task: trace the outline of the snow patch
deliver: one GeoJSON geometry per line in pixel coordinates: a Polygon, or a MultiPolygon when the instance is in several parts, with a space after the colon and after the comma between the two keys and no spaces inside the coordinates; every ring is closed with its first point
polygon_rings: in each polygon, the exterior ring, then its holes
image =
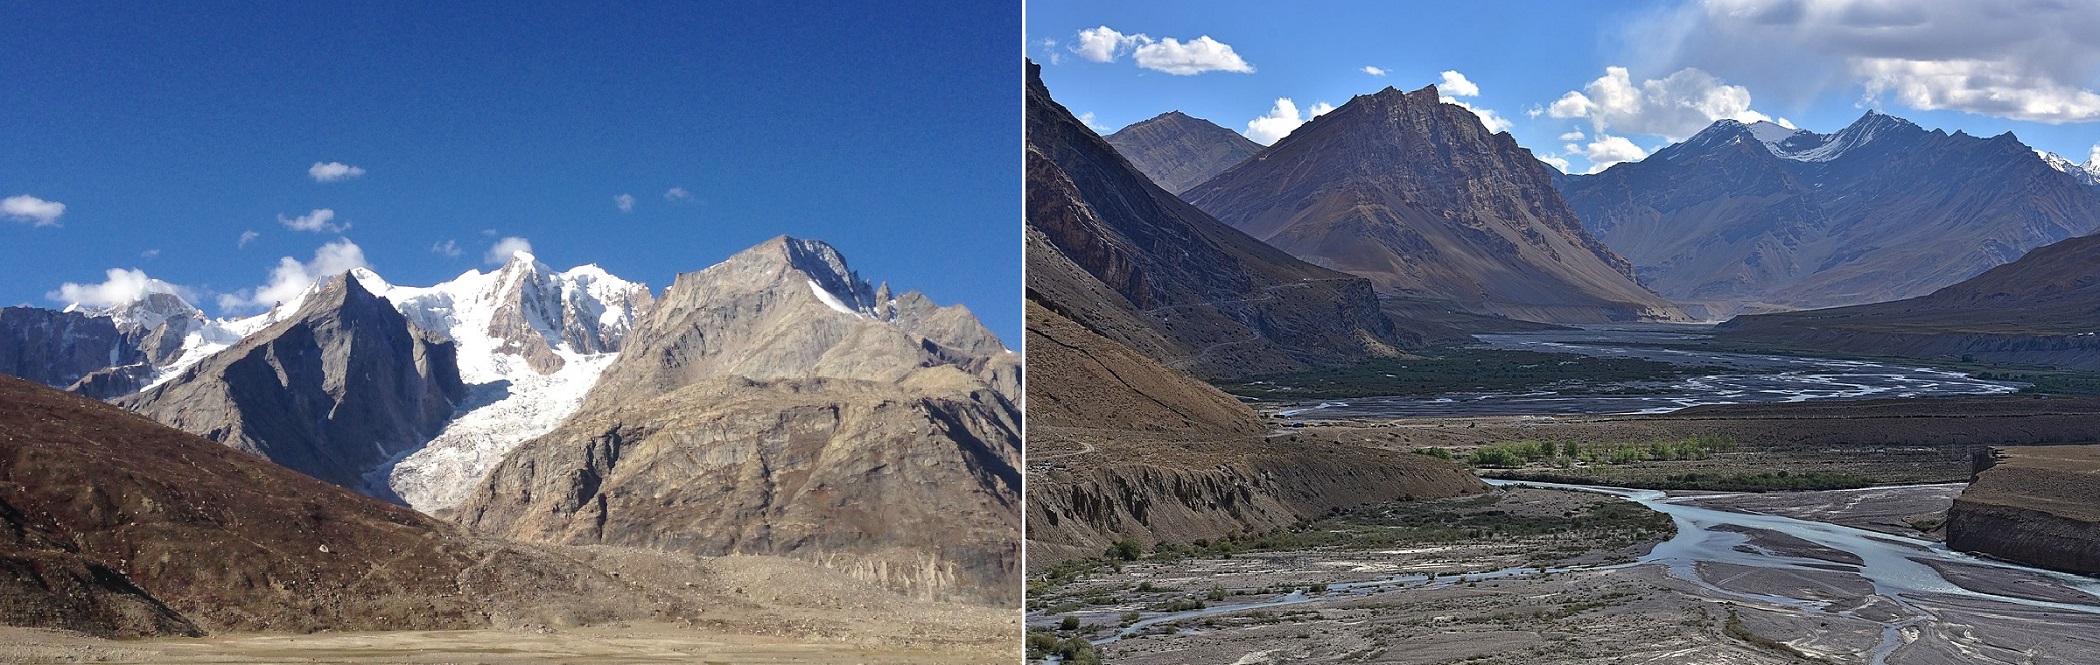
{"type": "Polygon", "coordinates": [[[807,281],[812,293],[833,310],[860,318],[863,314],[849,307],[835,295],[822,287],[813,278],[807,281]]]}

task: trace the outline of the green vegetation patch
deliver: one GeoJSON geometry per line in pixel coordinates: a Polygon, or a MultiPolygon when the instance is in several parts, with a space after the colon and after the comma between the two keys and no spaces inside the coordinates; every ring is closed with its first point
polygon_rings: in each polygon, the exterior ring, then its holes
{"type": "Polygon", "coordinates": [[[1424,351],[1410,357],[1376,359],[1345,367],[1262,376],[1217,383],[1218,387],[1234,395],[1282,400],[1351,398],[1373,396],[1430,396],[1455,392],[1519,392],[1549,389],[1567,394],[1636,394],[1661,389],[1637,384],[1732,371],[1726,368],[1681,366],[1650,360],[1506,350],[1452,348],[1424,351]]]}
{"type": "Polygon", "coordinates": [[[1876,485],[1872,479],[1848,473],[1813,471],[1797,473],[1785,470],[1772,471],[1721,473],[1689,473],[1637,478],[1606,478],[1550,472],[1518,471],[1501,471],[1486,473],[1484,477],[1511,480],[1573,484],[1603,485],[1643,489],[1755,492],[1853,489],[1876,485]]]}

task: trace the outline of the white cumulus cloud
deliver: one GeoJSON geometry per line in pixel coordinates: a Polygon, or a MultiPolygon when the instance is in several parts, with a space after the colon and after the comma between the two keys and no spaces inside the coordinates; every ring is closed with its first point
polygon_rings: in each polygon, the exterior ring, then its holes
{"type": "Polygon", "coordinates": [[[1156,39],[1142,33],[1126,34],[1105,26],[1079,31],[1068,49],[1084,60],[1100,63],[1115,62],[1124,55],[1131,55],[1139,67],[1175,75],[1186,76],[1216,71],[1250,73],[1255,70],[1231,46],[1206,35],[1185,41],[1171,37],[1156,39]]]}
{"type": "Polygon", "coordinates": [[[312,261],[301,262],[292,257],[281,257],[277,266],[272,269],[268,282],[259,287],[218,295],[218,305],[227,314],[266,308],[296,299],[307,289],[322,279],[354,269],[370,267],[361,248],[347,238],[326,243],[316,250],[312,261]]]}
{"type": "Polygon", "coordinates": [[[1387,75],[1388,71],[1382,68],[1374,66],[1366,66],[1359,70],[1368,75],[1376,77],[1382,77],[1387,75]]]}
{"type": "Polygon", "coordinates": [[[1746,87],[1726,84],[1711,74],[1695,68],[1681,69],[1661,79],[1648,79],[1635,84],[1627,67],[1607,67],[1605,75],[1587,83],[1582,91],[1569,91],[1546,108],[1547,114],[1555,118],[1587,118],[1597,132],[1615,131],[1621,134],[1656,135],[1674,142],[1690,136],[1720,119],[1732,119],[1748,123],[1771,120],[1770,116],[1751,109],[1751,95],[1746,87]]]}
{"type": "Polygon", "coordinates": [[[194,293],[190,289],[149,277],[145,272],[137,269],[113,269],[106,270],[104,282],[90,284],[65,282],[56,290],[45,293],[45,297],[53,301],[86,307],[103,308],[138,301],[150,293],[170,293],[190,299],[194,293]]]}
{"type": "Polygon", "coordinates": [[[294,218],[288,218],[281,214],[277,218],[280,223],[293,230],[307,232],[313,232],[340,233],[347,230],[351,227],[347,222],[339,225],[332,222],[337,214],[331,209],[314,209],[308,213],[294,218]]]}
{"type": "Polygon", "coordinates": [[[1441,80],[1438,86],[1441,95],[1449,97],[1471,97],[1480,95],[1480,89],[1463,74],[1455,70],[1447,70],[1440,73],[1441,80]]]}
{"type": "Polygon", "coordinates": [[[1584,146],[1581,155],[1592,164],[1588,173],[1597,173],[1617,163],[1636,161],[1647,156],[1647,152],[1625,137],[1598,133],[1593,141],[1584,146]]]}
{"type": "Polygon", "coordinates": [[[340,162],[316,162],[309,169],[309,175],[317,182],[335,182],[358,177],[366,173],[365,169],[340,162]]]}
{"type": "Polygon", "coordinates": [[[0,215],[15,221],[28,223],[35,227],[56,226],[59,218],[67,208],[65,204],[25,194],[0,199],[0,215]]]}
{"type": "Polygon", "coordinates": [[[501,265],[508,262],[516,253],[532,254],[532,246],[527,239],[520,237],[504,237],[495,242],[484,255],[484,261],[490,265],[501,265]]]}
{"type": "Polygon", "coordinates": [[[1251,140],[1262,145],[1271,145],[1311,119],[1332,111],[1334,107],[1326,102],[1317,103],[1303,114],[1291,98],[1278,98],[1269,113],[1249,121],[1244,135],[1251,140]]]}
{"type": "Polygon", "coordinates": [[[614,201],[617,208],[624,213],[631,212],[634,208],[636,200],[631,194],[624,193],[614,196],[614,201]]]}

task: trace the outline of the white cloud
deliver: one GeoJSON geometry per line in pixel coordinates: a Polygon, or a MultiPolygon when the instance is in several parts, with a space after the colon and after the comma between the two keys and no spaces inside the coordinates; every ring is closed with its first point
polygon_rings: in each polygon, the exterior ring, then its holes
{"type": "Polygon", "coordinates": [[[1269,113],[1249,121],[1244,135],[1251,140],[1262,145],[1271,145],[1311,119],[1331,111],[1335,108],[1328,103],[1320,102],[1311,107],[1310,112],[1302,114],[1294,102],[1289,98],[1278,98],[1269,113]]]}
{"type": "Polygon", "coordinates": [[[1694,134],[1720,119],[1732,119],[1748,123],[1769,120],[1769,116],[1751,109],[1751,95],[1746,87],[1726,84],[1713,75],[1695,68],[1681,69],[1661,79],[1647,79],[1636,85],[1626,67],[1607,67],[1605,75],[1586,84],[1583,91],[1569,91],[1546,108],[1547,114],[1555,118],[1588,118],[1596,132],[1616,131],[1625,134],[1657,135],[1674,142],[1694,134]]]}
{"type": "Polygon", "coordinates": [[[1148,43],[1137,47],[1134,52],[1135,60],[1140,67],[1182,76],[1218,71],[1241,73],[1252,73],[1255,69],[1242,59],[1232,47],[1206,36],[1201,36],[1184,44],[1173,38],[1164,38],[1156,43],[1148,43]]]}
{"type": "Polygon", "coordinates": [[[2100,121],[2100,97],[2093,88],[2100,79],[2100,3],[2078,0],[1965,0],[1958,2],[1871,0],[1700,0],[1637,19],[1626,26],[1628,36],[1639,35],[1645,52],[1631,54],[1639,61],[1671,66],[1694,66],[1767,90],[1780,90],[1793,103],[1807,103],[1832,90],[1862,90],[1868,103],[1890,102],[1918,109],[1944,109],[2010,119],[2050,123],[2100,121]]]}
{"type": "Polygon", "coordinates": [[[532,254],[532,246],[527,239],[519,237],[504,237],[494,243],[484,256],[484,261],[491,265],[501,265],[508,262],[515,254],[522,252],[528,254],[532,254]]]}
{"type": "Polygon", "coordinates": [[[1599,172],[1617,163],[1636,161],[1645,157],[1647,153],[1627,138],[1599,133],[1594,141],[1587,144],[1581,154],[1592,164],[1589,173],[1599,172]]]}
{"type": "Polygon", "coordinates": [[[1481,93],[1478,86],[1469,80],[1460,72],[1453,70],[1441,72],[1441,82],[1437,85],[1440,101],[1462,107],[1473,113],[1490,132],[1507,132],[1513,128],[1513,123],[1492,110],[1484,107],[1477,107],[1468,102],[1457,98],[1477,96],[1481,93]]]}
{"type": "Polygon", "coordinates": [[[260,234],[253,230],[245,230],[239,237],[237,243],[237,247],[244,247],[251,242],[258,238],[260,234]]]}
{"type": "Polygon", "coordinates": [[[455,240],[450,239],[432,244],[431,250],[433,253],[449,257],[456,257],[461,255],[462,251],[455,240]]]}
{"type": "Polygon", "coordinates": [[[339,225],[332,222],[337,214],[331,209],[314,209],[308,213],[295,218],[288,218],[281,214],[277,218],[280,223],[294,231],[338,233],[348,230],[350,226],[347,222],[339,225]]]}
{"type": "Polygon", "coordinates": [[[1097,122],[1095,113],[1090,111],[1080,114],[1079,119],[1084,125],[1098,133],[1102,133],[1107,131],[1108,127],[1097,122]]]}
{"type": "Polygon", "coordinates": [[[58,289],[44,294],[47,299],[72,305],[102,308],[137,301],[149,293],[166,293],[175,294],[189,300],[193,297],[193,290],[150,277],[139,269],[110,269],[105,272],[106,280],[95,284],[64,283],[58,289]]]}
{"type": "Polygon", "coordinates": [[[636,199],[631,194],[624,193],[614,196],[614,201],[617,208],[624,213],[631,212],[634,208],[636,199]]]}
{"type": "Polygon", "coordinates": [[[59,217],[64,213],[67,205],[25,194],[0,199],[0,215],[15,221],[29,223],[34,227],[57,226],[59,217]]]}
{"type": "Polygon", "coordinates": [[[1549,154],[1541,154],[1536,157],[1541,161],[1548,164],[1562,173],[1566,173],[1570,172],[1571,166],[1568,160],[1561,157],[1549,154]]]}
{"type": "MultiPolygon", "coordinates": [[[[1229,46],[1206,35],[1185,42],[1172,37],[1156,39],[1142,33],[1125,34],[1105,26],[1078,31],[1075,41],[1067,48],[1082,59],[1099,63],[1113,63],[1125,54],[1133,55],[1135,63],[1142,68],[1183,76],[1216,71],[1250,73],[1255,70],[1229,46]]],[[[1046,46],[1054,44],[1046,41],[1046,46]]]]}
{"type": "Polygon", "coordinates": [[[152,248],[141,252],[141,258],[151,259],[156,258],[161,254],[161,250],[158,248],[152,248]]]}
{"type": "Polygon", "coordinates": [[[1478,86],[1461,73],[1455,70],[1441,71],[1441,81],[1437,86],[1442,96],[1451,97],[1467,97],[1478,96],[1480,92],[1478,86]]]}
{"type": "Polygon", "coordinates": [[[669,201],[673,201],[690,200],[692,196],[689,191],[681,187],[672,187],[664,193],[664,198],[669,201]]]}
{"type": "Polygon", "coordinates": [[[1083,59],[1099,63],[1113,62],[1118,56],[1131,50],[1142,40],[1149,40],[1143,35],[1125,35],[1104,25],[1096,28],[1078,31],[1077,41],[1069,48],[1083,59]]]}
{"type": "Polygon", "coordinates": [[[1366,66],[1359,70],[1368,75],[1376,77],[1382,77],[1388,74],[1388,70],[1374,66],[1366,66]]]}
{"type": "Polygon", "coordinates": [[[317,248],[313,260],[303,263],[289,256],[280,258],[278,265],[272,269],[269,281],[262,286],[233,293],[218,295],[218,306],[227,313],[266,308],[295,299],[317,281],[353,269],[370,267],[360,247],[344,237],[317,248]]]}
{"type": "Polygon", "coordinates": [[[309,169],[309,175],[317,182],[334,182],[359,177],[366,173],[365,169],[340,162],[316,162],[309,169]]]}
{"type": "Polygon", "coordinates": [[[1572,129],[1571,130],[1558,136],[1557,139],[1564,142],[1583,140],[1586,136],[1580,129],[1572,129]]]}

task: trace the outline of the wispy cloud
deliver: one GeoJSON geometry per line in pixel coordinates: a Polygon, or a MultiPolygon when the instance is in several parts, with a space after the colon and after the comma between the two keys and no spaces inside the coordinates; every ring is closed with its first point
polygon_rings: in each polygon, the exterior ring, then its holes
{"type": "Polygon", "coordinates": [[[459,256],[463,253],[456,240],[449,239],[432,244],[431,250],[433,253],[449,257],[455,257],[459,256]]]}
{"type": "Polygon", "coordinates": [[[0,215],[15,221],[28,223],[36,227],[57,226],[59,217],[67,210],[65,204],[25,194],[0,199],[0,215]]]}
{"type": "Polygon", "coordinates": [[[280,223],[294,231],[313,232],[340,233],[351,228],[347,222],[339,225],[332,222],[337,214],[331,209],[314,209],[308,213],[294,218],[288,218],[281,214],[277,218],[280,223]]]}
{"type": "Polygon", "coordinates": [[[141,252],[141,257],[147,259],[152,259],[156,258],[161,254],[161,250],[158,248],[152,248],[141,252]]]}
{"type": "Polygon", "coordinates": [[[241,233],[237,242],[237,247],[244,247],[259,237],[261,234],[253,230],[246,230],[241,233]]]}
{"type": "Polygon", "coordinates": [[[365,169],[340,162],[317,162],[309,168],[309,175],[317,182],[327,183],[360,177],[366,173],[365,169]]]}
{"type": "Polygon", "coordinates": [[[635,208],[636,199],[631,194],[623,193],[614,197],[614,201],[616,206],[621,212],[626,213],[630,212],[635,208]]]}
{"type": "Polygon", "coordinates": [[[664,193],[664,198],[668,201],[680,201],[689,200],[693,197],[689,191],[681,187],[672,187],[664,193]]]}

